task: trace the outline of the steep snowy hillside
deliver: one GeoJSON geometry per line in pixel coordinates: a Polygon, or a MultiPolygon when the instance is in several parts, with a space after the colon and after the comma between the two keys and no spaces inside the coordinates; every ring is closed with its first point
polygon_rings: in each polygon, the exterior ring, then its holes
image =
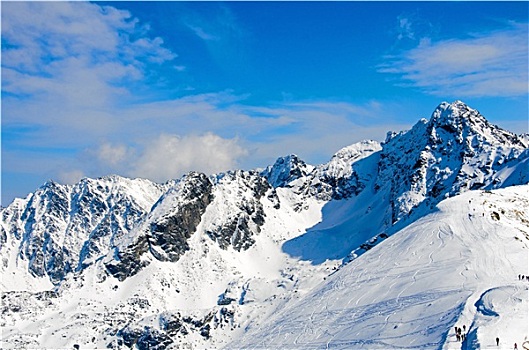
{"type": "MultiPolygon", "coordinates": [[[[529,243],[526,208],[529,158],[528,139],[490,125],[478,112],[458,101],[439,105],[429,121],[421,119],[409,132],[389,133],[385,142],[365,141],[342,148],[325,164],[311,166],[294,155],[282,157],[263,171],[234,171],[210,176],[194,172],[162,184],[111,176],[98,179],[84,179],[72,187],[50,181],[33,193],[0,210],[0,240],[2,308],[0,322],[2,348],[106,348],[220,348],[225,346],[318,347],[330,342],[340,347],[424,346],[428,344],[452,344],[445,330],[459,318],[470,326],[477,314],[470,304],[483,294],[483,315],[492,315],[489,304],[518,307],[517,299],[525,299],[506,281],[493,285],[491,274],[504,267],[508,273],[526,274],[527,261],[521,258],[529,243]],[[495,244],[511,253],[507,259],[492,258],[495,244]],[[351,314],[360,328],[348,324],[351,314]],[[310,310],[314,317],[301,322],[310,310]],[[411,323],[427,328],[415,331],[411,323]],[[511,299],[501,296],[513,290],[511,299]],[[487,191],[509,187],[493,194],[487,191]]],[[[478,344],[485,343],[486,318],[477,318],[468,339],[478,344]]]]}
{"type": "Polygon", "coordinates": [[[436,210],[403,229],[328,278],[302,299],[289,305],[263,325],[254,326],[226,348],[268,348],[311,349],[333,348],[350,349],[435,348],[439,349],[496,348],[495,338],[499,336],[503,348],[511,348],[515,342],[521,347],[521,343],[528,338],[529,312],[529,280],[520,280],[519,274],[528,276],[529,228],[529,185],[493,191],[472,191],[440,203],[436,210]],[[466,340],[462,343],[457,341],[454,329],[465,325],[466,340]]]}

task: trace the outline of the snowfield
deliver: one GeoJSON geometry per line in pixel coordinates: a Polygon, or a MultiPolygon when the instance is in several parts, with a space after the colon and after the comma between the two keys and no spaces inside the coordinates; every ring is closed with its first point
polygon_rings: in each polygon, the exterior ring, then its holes
{"type": "Polygon", "coordinates": [[[502,349],[512,349],[516,342],[520,350],[522,342],[528,339],[529,280],[520,281],[518,275],[529,275],[528,262],[529,214],[529,185],[491,191],[472,191],[441,202],[435,211],[396,233],[335,273],[300,300],[284,309],[259,327],[253,327],[239,339],[230,344],[225,348],[271,348],[322,349],[327,348],[350,349],[396,349],[400,348],[435,349],[483,349],[496,348],[495,338],[499,336],[502,349]],[[467,337],[464,343],[456,342],[455,327],[466,326],[467,337]]]}

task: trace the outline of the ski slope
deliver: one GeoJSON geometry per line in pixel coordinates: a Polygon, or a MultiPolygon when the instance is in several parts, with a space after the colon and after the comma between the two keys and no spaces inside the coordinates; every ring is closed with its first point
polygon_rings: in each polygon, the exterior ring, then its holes
{"type": "Polygon", "coordinates": [[[251,328],[239,339],[230,344],[225,348],[354,349],[431,349],[483,349],[496,348],[495,338],[500,337],[500,349],[512,349],[516,341],[519,349],[528,336],[528,298],[529,282],[519,280],[518,275],[528,275],[529,199],[529,185],[491,191],[472,191],[441,202],[435,211],[396,233],[332,275],[303,298],[279,312],[265,324],[251,328]],[[455,329],[465,325],[468,334],[464,343],[456,342],[455,329]]]}

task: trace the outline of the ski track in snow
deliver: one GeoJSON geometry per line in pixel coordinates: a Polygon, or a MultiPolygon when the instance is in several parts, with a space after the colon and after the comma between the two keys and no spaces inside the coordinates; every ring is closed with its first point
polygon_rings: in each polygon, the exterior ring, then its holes
{"type": "Polygon", "coordinates": [[[495,200],[496,193],[473,192],[451,200],[451,204],[442,205],[439,212],[435,212],[397,233],[329,277],[328,282],[291,307],[277,314],[274,320],[263,326],[259,334],[251,333],[232,345],[253,348],[257,343],[259,348],[334,349],[364,348],[369,349],[429,348],[444,349],[487,349],[492,346],[497,333],[501,334],[502,344],[512,346],[516,340],[519,347],[528,333],[523,328],[523,321],[527,322],[527,286],[514,280],[517,271],[524,268],[523,261],[527,266],[527,250],[520,247],[512,237],[516,230],[491,219],[489,203],[495,200]],[[453,327],[467,325],[467,338],[465,342],[456,342],[453,327]],[[505,321],[522,317],[515,330],[508,330],[513,326],[505,321]],[[394,258],[381,260],[381,252],[394,258]],[[515,310],[515,315],[508,315],[511,304],[515,310]],[[253,336],[259,338],[258,342],[252,341],[253,336]]]}

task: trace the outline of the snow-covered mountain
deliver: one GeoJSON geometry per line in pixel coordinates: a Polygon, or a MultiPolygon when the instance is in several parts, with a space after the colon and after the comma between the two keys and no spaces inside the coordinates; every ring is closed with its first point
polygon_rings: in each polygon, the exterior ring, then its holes
{"type": "Polygon", "coordinates": [[[0,240],[2,308],[1,347],[90,348],[247,348],[379,348],[410,347],[462,348],[452,340],[453,327],[462,322],[468,326],[467,342],[474,347],[485,347],[492,331],[521,342],[529,333],[519,325],[507,329],[505,325],[515,319],[527,322],[527,287],[515,276],[528,275],[529,219],[528,137],[499,129],[463,102],[439,104],[429,120],[422,119],[408,131],[388,134],[385,142],[365,141],[341,149],[326,164],[312,166],[293,155],[282,157],[263,171],[233,171],[212,176],[193,172],[164,184],[115,176],[82,180],[72,187],[50,181],[33,193],[1,210],[0,240]]]}

